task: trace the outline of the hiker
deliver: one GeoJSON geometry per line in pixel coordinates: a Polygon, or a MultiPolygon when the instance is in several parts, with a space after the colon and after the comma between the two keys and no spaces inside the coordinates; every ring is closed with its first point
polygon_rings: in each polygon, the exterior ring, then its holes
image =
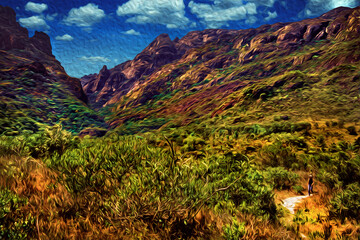
{"type": "Polygon", "coordinates": [[[312,192],[313,194],[313,183],[314,185],[313,177],[312,173],[310,173],[308,183],[308,191],[309,197],[312,192]]]}

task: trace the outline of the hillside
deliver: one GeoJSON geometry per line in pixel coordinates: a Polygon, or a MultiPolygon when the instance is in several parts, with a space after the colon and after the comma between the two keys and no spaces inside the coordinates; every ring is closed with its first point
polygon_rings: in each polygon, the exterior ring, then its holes
{"type": "Polygon", "coordinates": [[[32,132],[36,132],[39,128],[41,124],[51,125],[61,121],[65,128],[76,133],[86,126],[106,126],[99,115],[86,106],[87,98],[83,91],[79,79],[74,78],[67,75],[64,69],[52,54],[52,48],[49,36],[42,32],[35,32],[34,36],[29,38],[28,34],[28,30],[20,26],[16,21],[16,16],[14,10],[8,7],[0,6],[0,103],[1,101],[0,110],[1,117],[0,124],[0,131],[6,134],[15,135],[26,130],[32,132]]]}
{"type": "Polygon", "coordinates": [[[140,126],[130,132],[134,133],[143,129],[153,129],[169,126],[176,127],[195,122],[203,122],[210,119],[221,124],[233,125],[271,122],[275,118],[286,115],[291,121],[340,119],[352,122],[359,119],[358,102],[360,46],[359,41],[359,9],[338,8],[317,18],[291,23],[279,23],[246,30],[208,30],[192,32],[180,39],[171,40],[166,34],[161,35],[132,60],[108,70],[105,65],[101,72],[90,77],[84,85],[85,92],[90,96],[90,101],[97,106],[112,106],[114,115],[109,121],[111,126],[124,128],[128,125],[140,126]]]}

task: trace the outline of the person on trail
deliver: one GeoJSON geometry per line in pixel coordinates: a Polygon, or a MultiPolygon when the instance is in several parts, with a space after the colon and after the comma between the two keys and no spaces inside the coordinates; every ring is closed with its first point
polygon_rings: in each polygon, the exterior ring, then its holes
{"type": "Polygon", "coordinates": [[[308,185],[308,191],[309,197],[312,192],[313,194],[313,186],[314,182],[312,172],[309,176],[308,185]]]}

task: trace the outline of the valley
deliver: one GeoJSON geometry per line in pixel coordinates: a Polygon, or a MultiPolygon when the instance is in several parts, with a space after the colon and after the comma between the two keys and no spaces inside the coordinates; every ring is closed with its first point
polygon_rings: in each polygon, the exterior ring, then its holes
{"type": "Polygon", "coordinates": [[[183,37],[172,40],[167,33],[161,34],[133,59],[109,68],[105,64],[99,72],[84,76],[80,79],[69,76],[53,54],[49,36],[41,31],[29,38],[27,29],[20,26],[13,9],[0,5],[0,239],[270,239],[358,239],[360,235],[360,136],[360,8],[336,8],[318,17],[294,22],[269,24],[256,28],[239,30],[211,29],[190,32],[183,37]],[[305,197],[289,210],[283,206],[285,200],[295,196],[305,197]],[[309,173],[314,173],[314,194],[306,199],[309,173]]]}

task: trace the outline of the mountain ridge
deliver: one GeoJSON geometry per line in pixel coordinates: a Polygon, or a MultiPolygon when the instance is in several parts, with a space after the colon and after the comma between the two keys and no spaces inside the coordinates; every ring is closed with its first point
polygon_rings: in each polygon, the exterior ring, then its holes
{"type": "MultiPolygon", "coordinates": [[[[113,117],[109,122],[114,127],[121,126],[127,122],[138,122],[148,118],[159,118],[172,122],[177,119],[184,124],[192,122],[199,117],[209,114],[211,118],[243,102],[248,102],[246,94],[252,95],[252,104],[256,104],[258,99],[284,88],[284,91],[292,91],[321,82],[314,74],[319,75],[321,79],[327,77],[320,74],[335,67],[348,64],[356,64],[360,59],[357,44],[360,33],[359,27],[360,6],[354,9],[341,7],[324,14],[319,17],[290,23],[277,23],[270,25],[263,25],[256,29],[232,30],[211,29],[207,30],[190,32],[182,38],[171,41],[169,37],[162,34],[132,60],[119,65],[107,71],[109,75],[116,74],[121,75],[121,81],[108,81],[105,75],[97,74],[96,77],[102,76],[102,81],[107,87],[93,91],[88,87],[94,80],[88,79],[84,87],[87,94],[97,96],[98,106],[112,106],[113,117]],[[162,62],[154,67],[156,57],[161,49],[164,53],[162,62]],[[229,94],[236,94],[237,101],[227,99],[229,94]],[[267,81],[271,82],[268,86],[262,87],[267,81]],[[128,73],[139,72],[135,76],[128,73]],[[164,49],[159,43],[164,43],[164,49]],[[120,82],[125,85],[120,86],[120,82]]],[[[155,128],[167,125],[159,124],[155,128]]]]}

